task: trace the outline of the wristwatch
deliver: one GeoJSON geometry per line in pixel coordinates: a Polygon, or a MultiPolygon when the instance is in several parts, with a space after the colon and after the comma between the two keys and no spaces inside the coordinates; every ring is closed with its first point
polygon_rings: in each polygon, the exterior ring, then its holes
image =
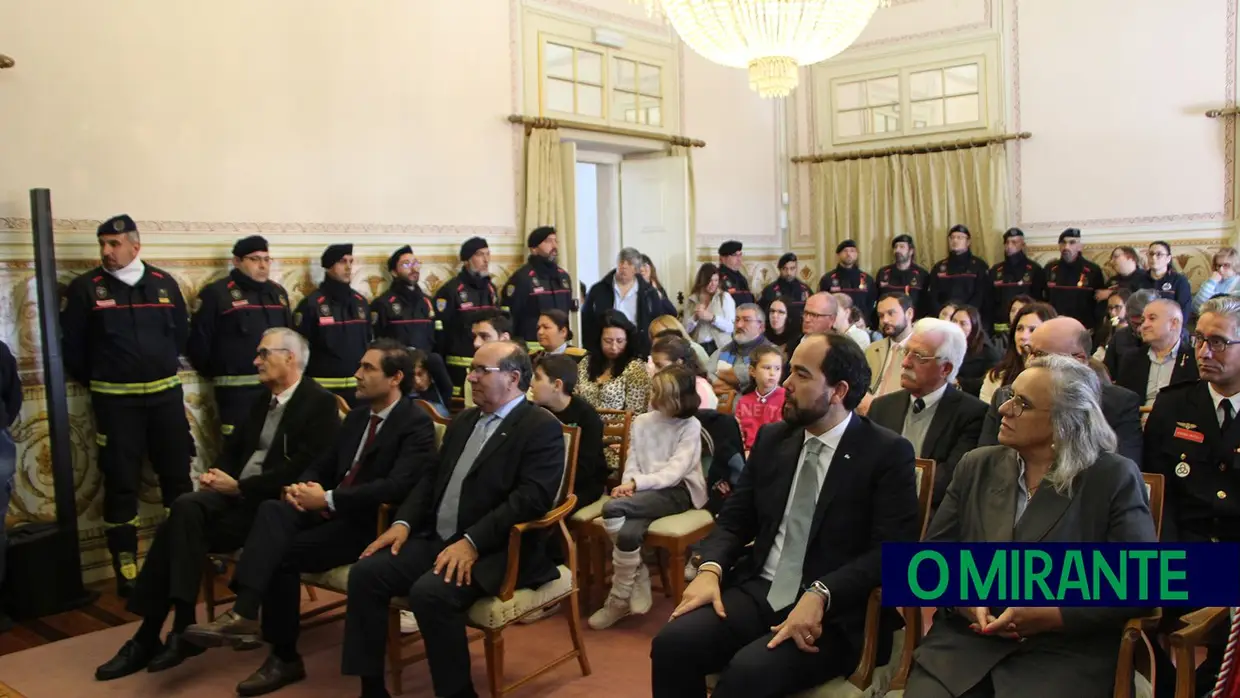
{"type": "Polygon", "coordinates": [[[814,581],[810,586],[805,589],[806,593],[814,594],[819,596],[824,600],[824,613],[831,607],[831,593],[827,586],[820,581],[814,581]]]}

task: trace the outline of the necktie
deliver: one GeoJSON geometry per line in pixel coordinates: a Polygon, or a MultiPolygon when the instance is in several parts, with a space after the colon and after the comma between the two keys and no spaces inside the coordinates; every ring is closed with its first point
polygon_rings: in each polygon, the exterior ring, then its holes
{"type": "Polygon", "coordinates": [[[269,405],[269,412],[274,410],[278,407],[279,403],[277,398],[273,397],[269,405]]]}
{"type": "Polygon", "coordinates": [[[913,414],[918,414],[924,410],[926,406],[924,400],[921,398],[916,398],[913,404],[913,414]]]}
{"type": "Polygon", "coordinates": [[[359,454],[359,456],[342,480],[339,487],[343,488],[351,485],[356,477],[361,465],[361,457],[372,444],[375,438],[378,425],[383,420],[380,416],[371,414],[370,422],[365,444],[359,454]]]}
{"type": "Polygon", "coordinates": [[[458,526],[458,516],[460,497],[464,479],[468,474],[487,439],[491,423],[496,419],[496,415],[486,415],[478,420],[472,433],[454,467],[437,514],[437,532],[442,540],[449,540],[456,534],[458,526]]]}
{"type": "Polygon", "coordinates": [[[1221,427],[1221,430],[1224,435],[1228,434],[1233,424],[1233,405],[1230,399],[1224,399],[1221,403],[1221,407],[1223,411],[1223,419],[1221,427]]]}
{"type": "Polygon", "coordinates": [[[825,447],[819,439],[813,437],[805,444],[806,454],[796,484],[791,506],[785,521],[786,528],[775,575],[766,598],[772,609],[778,611],[792,604],[796,599],[801,586],[804,559],[811,525],[815,513],[819,487],[816,476],[817,466],[825,447]]]}

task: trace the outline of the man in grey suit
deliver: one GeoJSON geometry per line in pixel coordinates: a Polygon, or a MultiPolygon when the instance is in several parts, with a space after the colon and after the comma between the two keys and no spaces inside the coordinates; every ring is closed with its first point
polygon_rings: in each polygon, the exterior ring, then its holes
{"type": "Polygon", "coordinates": [[[900,384],[902,389],[874,399],[867,416],[874,422],[900,434],[911,442],[918,457],[936,460],[933,506],[937,508],[944,495],[958,461],[976,446],[987,411],[986,403],[952,386],[967,351],[967,338],[962,330],[953,323],[935,318],[923,318],[914,324],[911,336],[907,340],[901,365],[900,384]]]}
{"type": "MultiPolygon", "coordinates": [[[[1143,439],[1140,413],[1141,397],[1132,391],[1117,385],[1101,385],[1101,408],[1107,422],[1115,432],[1118,442],[1115,452],[1137,463],[1141,463],[1143,439]]],[[[1079,321],[1068,317],[1058,317],[1046,321],[1035,330],[1030,337],[1031,357],[1060,355],[1072,357],[1084,365],[1088,365],[1092,337],[1079,321]]],[[[987,446],[999,443],[1000,420],[999,407],[1011,397],[1012,386],[1005,386],[996,391],[985,419],[978,445],[987,446]]]]}
{"type": "MultiPolygon", "coordinates": [[[[1142,476],[1135,463],[1113,453],[1117,439],[1100,412],[1098,378],[1088,366],[1063,356],[1047,356],[1033,359],[1012,385],[1012,397],[1002,405],[1001,446],[974,449],[960,461],[941,505],[930,526],[927,542],[1083,542],[1150,543],[1157,539],[1142,476]]],[[[939,609],[929,632],[914,653],[914,664],[905,693],[906,698],[1041,698],[1045,696],[1105,696],[1112,692],[1123,625],[1146,609],[1127,607],[1023,607],[939,609]]]]}

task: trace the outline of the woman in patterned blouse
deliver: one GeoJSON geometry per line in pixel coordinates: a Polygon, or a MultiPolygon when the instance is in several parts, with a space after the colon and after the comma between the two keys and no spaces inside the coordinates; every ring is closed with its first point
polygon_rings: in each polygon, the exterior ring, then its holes
{"type": "MultiPolygon", "coordinates": [[[[597,410],[629,410],[636,415],[648,411],[650,380],[644,364],[635,353],[637,329],[621,312],[613,310],[604,315],[601,325],[601,352],[589,354],[579,365],[579,377],[575,392],[597,410]]],[[[618,452],[609,448],[606,452],[610,470],[618,470],[618,452]]]]}

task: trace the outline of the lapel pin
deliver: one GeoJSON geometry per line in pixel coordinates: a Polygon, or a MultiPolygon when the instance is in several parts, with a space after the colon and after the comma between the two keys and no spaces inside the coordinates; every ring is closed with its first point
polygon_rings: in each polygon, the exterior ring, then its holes
{"type": "Polygon", "coordinates": [[[850,457],[850,455],[846,453],[842,455],[845,459],[849,459],[850,457]]]}

